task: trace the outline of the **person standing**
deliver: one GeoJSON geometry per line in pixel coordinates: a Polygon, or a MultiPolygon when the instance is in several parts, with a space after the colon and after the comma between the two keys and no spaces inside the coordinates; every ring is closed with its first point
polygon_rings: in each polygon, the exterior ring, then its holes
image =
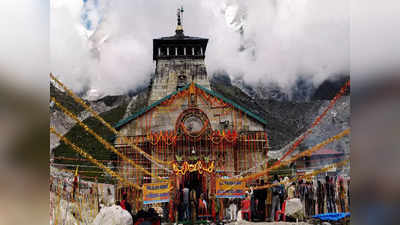
{"type": "Polygon", "coordinates": [[[180,187],[177,193],[178,195],[177,202],[178,200],[178,206],[177,204],[178,208],[178,214],[177,218],[179,218],[175,221],[179,222],[177,221],[182,221],[184,217],[184,213],[183,200],[183,186],[184,185],[180,184],[180,187]]]}
{"type": "Polygon", "coordinates": [[[311,213],[311,201],[312,195],[311,197],[312,192],[311,194],[310,182],[308,180],[305,184],[305,202],[306,216],[309,217],[310,217],[311,213]]]}
{"type": "Polygon", "coordinates": [[[174,221],[177,222],[181,219],[181,202],[182,200],[181,189],[176,189],[174,190],[175,198],[175,203],[173,208],[174,216],[174,221]]]}
{"type": "Polygon", "coordinates": [[[350,209],[350,179],[348,179],[347,184],[347,191],[348,205],[349,211],[350,209]]]}
{"type": "Polygon", "coordinates": [[[199,198],[198,205],[198,215],[201,216],[205,216],[203,215],[208,214],[206,213],[207,211],[206,206],[204,202],[204,193],[201,193],[199,198]]]}
{"type": "MultiPolygon", "coordinates": [[[[259,193],[258,200],[258,211],[262,213],[261,214],[260,217],[262,221],[264,221],[266,217],[265,212],[266,212],[266,208],[265,203],[266,203],[267,193],[265,189],[259,189],[258,192],[259,193]]],[[[264,186],[264,180],[261,180],[260,187],[264,186]]]]}
{"type": "Polygon", "coordinates": [[[332,183],[332,179],[328,176],[326,176],[326,182],[325,187],[326,193],[327,209],[329,213],[332,213],[336,211],[335,209],[335,205],[334,201],[335,195],[334,184],[332,183]]]}
{"type": "Polygon", "coordinates": [[[267,218],[271,218],[272,201],[272,189],[270,186],[267,190],[266,195],[267,193],[266,198],[266,205],[267,207],[266,212],[266,216],[267,218]]]}
{"type": "Polygon", "coordinates": [[[308,216],[310,217],[314,215],[313,211],[314,207],[313,205],[314,193],[313,185],[312,181],[309,181],[308,184],[307,194],[308,196],[308,216]]]}
{"type": "Polygon", "coordinates": [[[190,192],[190,201],[191,211],[191,215],[192,223],[194,223],[197,218],[197,198],[196,191],[193,187],[190,192]]]}
{"type": "Polygon", "coordinates": [[[189,199],[189,190],[186,186],[184,189],[183,187],[183,208],[184,220],[190,220],[190,207],[189,202],[190,204],[189,199]]]}
{"type": "Polygon", "coordinates": [[[316,206],[315,208],[316,200],[316,188],[313,180],[310,181],[311,198],[311,216],[314,216],[315,214],[316,209],[315,211],[316,206]]]}
{"type": "Polygon", "coordinates": [[[345,204],[345,197],[346,193],[342,178],[340,178],[339,181],[339,198],[341,210],[341,212],[345,212],[346,211],[345,204]]]}
{"type": "Polygon", "coordinates": [[[132,208],[129,202],[128,203],[127,194],[124,190],[122,197],[122,201],[120,202],[120,206],[127,211],[128,211],[131,216],[132,216],[132,208]]]}
{"type": "MultiPolygon", "coordinates": [[[[244,192],[246,193],[245,199],[241,201],[241,207],[242,213],[244,212],[248,212],[250,209],[250,195],[248,191],[244,192]]],[[[245,213],[244,214],[245,217],[247,214],[247,218],[241,218],[249,221],[250,221],[251,217],[250,214],[251,214],[251,210],[250,213],[245,213]]]]}
{"type": "Polygon", "coordinates": [[[281,189],[281,185],[279,184],[279,180],[277,175],[274,175],[274,178],[272,190],[272,206],[270,218],[270,221],[275,221],[275,212],[278,210],[280,210],[280,198],[282,190],[281,189]]]}
{"type": "Polygon", "coordinates": [[[336,181],[337,177],[331,177],[331,191],[332,195],[331,193],[332,199],[333,211],[335,214],[338,210],[337,209],[337,205],[336,200],[338,199],[337,196],[338,196],[337,194],[336,181]]]}
{"type": "Polygon", "coordinates": [[[324,192],[324,188],[321,182],[321,181],[318,180],[317,193],[317,198],[318,210],[318,214],[323,214],[324,212],[324,203],[325,205],[324,198],[325,194],[324,192]]]}
{"type": "Polygon", "coordinates": [[[306,194],[306,191],[307,193],[305,182],[304,184],[303,180],[300,180],[299,183],[298,187],[298,191],[299,197],[301,201],[303,210],[303,215],[306,216],[306,205],[305,201],[306,197],[305,198],[306,194]]]}
{"type": "Polygon", "coordinates": [[[251,216],[250,221],[254,221],[254,220],[256,216],[256,201],[254,188],[252,185],[250,188],[250,206],[251,216]]]}
{"type": "Polygon", "coordinates": [[[312,215],[316,215],[317,214],[316,210],[317,212],[317,205],[316,207],[317,199],[317,184],[314,180],[311,181],[312,183],[311,182],[312,186],[313,195],[312,204],[312,215]]]}
{"type": "Polygon", "coordinates": [[[282,207],[283,204],[286,199],[286,195],[287,195],[284,183],[284,181],[283,177],[280,177],[280,184],[281,188],[280,191],[281,189],[280,196],[280,206],[282,207]]]}
{"type": "Polygon", "coordinates": [[[229,211],[229,217],[230,221],[236,221],[237,219],[237,207],[236,200],[230,200],[229,211]]]}

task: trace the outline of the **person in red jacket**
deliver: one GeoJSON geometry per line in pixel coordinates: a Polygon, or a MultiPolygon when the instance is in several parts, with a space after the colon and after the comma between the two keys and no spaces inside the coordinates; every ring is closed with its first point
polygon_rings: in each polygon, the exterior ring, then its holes
{"type": "Polygon", "coordinates": [[[127,193],[125,192],[123,192],[123,199],[120,204],[121,207],[126,210],[132,215],[132,208],[130,204],[127,200],[127,193]]]}
{"type": "Polygon", "coordinates": [[[250,196],[248,192],[246,190],[246,197],[243,201],[242,199],[241,205],[241,209],[242,213],[245,212],[247,212],[248,218],[247,220],[250,221],[251,219],[251,215],[250,204],[251,206],[250,196]]]}

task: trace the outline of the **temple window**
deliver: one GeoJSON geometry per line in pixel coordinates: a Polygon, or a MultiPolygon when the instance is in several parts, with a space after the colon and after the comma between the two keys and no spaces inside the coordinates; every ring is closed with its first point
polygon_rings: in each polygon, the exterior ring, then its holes
{"type": "Polygon", "coordinates": [[[184,54],[184,47],[181,46],[176,49],[178,49],[177,52],[177,56],[183,56],[184,54]]]}

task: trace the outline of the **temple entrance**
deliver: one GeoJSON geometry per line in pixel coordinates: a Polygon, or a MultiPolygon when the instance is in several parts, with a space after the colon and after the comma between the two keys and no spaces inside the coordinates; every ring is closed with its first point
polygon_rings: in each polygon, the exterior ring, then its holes
{"type": "Polygon", "coordinates": [[[180,185],[179,191],[182,199],[180,206],[178,208],[180,209],[178,219],[180,221],[186,221],[190,220],[192,221],[207,220],[211,220],[211,205],[209,197],[209,190],[210,178],[207,173],[200,173],[197,171],[189,172],[183,175],[178,178],[180,185]]]}
{"type": "Polygon", "coordinates": [[[184,178],[183,176],[184,182],[184,187],[188,187],[190,191],[194,189],[196,192],[196,199],[199,199],[201,193],[207,194],[206,193],[207,190],[204,190],[206,186],[205,184],[206,178],[204,174],[200,174],[199,172],[195,171],[196,172],[187,173],[184,178]]]}

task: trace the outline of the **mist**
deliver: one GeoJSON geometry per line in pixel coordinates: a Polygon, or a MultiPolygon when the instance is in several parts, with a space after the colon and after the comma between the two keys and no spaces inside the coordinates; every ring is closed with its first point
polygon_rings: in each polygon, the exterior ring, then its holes
{"type": "Polygon", "coordinates": [[[183,21],[185,35],[210,38],[206,53],[206,64],[209,76],[219,71],[224,71],[234,78],[240,77],[247,83],[251,85],[274,83],[287,90],[292,86],[298,77],[306,75],[314,85],[318,85],[327,78],[335,74],[349,74],[349,4],[347,0],[331,1],[309,0],[276,0],[260,1],[231,0],[219,1],[215,0],[153,1],[139,0],[135,1],[87,0],[52,0],[50,12],[50,34],[51,68],[53,73],[75,91],[80,91],[87,86],[103,94],[121,94],[147,84],[155,68],[155,64],[152,60],[152,38],[174,35],[176,25],[176,8],[182,4],[185,10],[183,21]]]}

